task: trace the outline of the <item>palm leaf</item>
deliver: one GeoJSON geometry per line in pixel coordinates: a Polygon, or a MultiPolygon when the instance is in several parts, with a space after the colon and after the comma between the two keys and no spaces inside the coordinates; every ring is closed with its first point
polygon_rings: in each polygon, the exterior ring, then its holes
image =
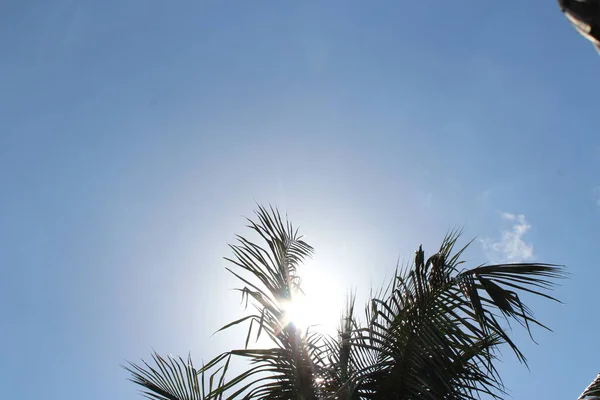
{"type": "Polygon", "coordinates": [[[598,375],[594,381],[588,386],[580,396],[578,400],[590,399],[588,400],[596,399],[600,398],[600,374],[598,374],[598,375]]]}
{"type": "MultiPolygon", "coordinates": [[[[497,312],[506,317],[520,322],[530,332],[530,325],[543,326],[520,299],[519,292],[527,292],[554,299],[542,292],[551,288],[554,280],[563,276],[561,267],[545,264],[490,265],[458,272],[457,268],[461,263],[458,256],[452,252],[460,232],[451,232],[444,240],[438,252],[425,261],[424,253],[420,246],[415,258],[415,265],[396,275],[386,290],[381,292],[372,299],[366,317],[370,327],[362,331],[362,342],[356,344],[375,353],[377,362],[360,371],[358,385],[361,398],[377,398],[382,393],[386,393],[386,398],[455,399],[471,399],[483,393],[493,397],[500,397],[505,391],[494,365],[495,351],[500,344],[508,344],[523,363],[526,359],[497,318],[497,312]]],[[[457,255],[464,251],[464,246],[457,255]]]]}
{"type": "Polygon", "coordinates": [[[299,269],[304,260],[312,255],[313,249],[302,238],[289,222],[285,222],[277,209],[260,207],[256,213],[257,221],[248,219],[248,226],[263,242],[263,247],[242,236],[237,236],[238,243],[230,246],[233,252],[234,258],[225,258],[235,266],[227,269],[245,285],[238,290],[242,293],[243,301],[251,300],[256,313],[236,320],[224,326],[222,330],[249,321],[248,331],[244,348],[230,351],[226,354],[247,359],[252,367],[241,374],[226,382],[212,394],[222,394],[229,390],[228,397],[293,399],[300,393],[307,400],[316,398],[318,373],[315,361],[319,356],[321,335],[310,335],[297,329],[286,314],[286,304],[301,294],[299,269]],[[268,349],[248,349],[249,339],[254,331],[257,338],[264,333],[274,346],[268,349]]]}
{"type": "Polygon", "coordinates": [[[186,361],[180,357],[169,356],[165,358],[154,352],[152,355],[153,365],[142,360],[143,366],[130,362],[124,367],[132,376],[130,380],[143,388],[143,395],[152,400],[199,400],[208,399],[209,392],[213,391],[214,383],[214,378],[220,374],[221,379],[226,373],[228,366],[228,362],[223,366],[215,370],[209,377],[209,387],[206,388],[204,371],[195,370],[190,355],[186,361]]]}

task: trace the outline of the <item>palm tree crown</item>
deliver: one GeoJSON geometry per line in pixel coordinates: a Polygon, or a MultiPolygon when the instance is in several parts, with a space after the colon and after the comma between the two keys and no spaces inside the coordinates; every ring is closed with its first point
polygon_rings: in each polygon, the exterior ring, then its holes
{"type": "Polygon", "coordinates": [[[258,207],[255,220],[248,220],[248,227],[260,237],[261,245],[237,235],[237,243],[230,246],[233,254],[229,270],[242,284],[239,290],[244,301],[252,306],[253,312],[224,326],[221,330],[240,324],[249,325],[244,346],[217,356],[201,368],[194,367],[191,359],[166,358],[154,353],[152,363],[130,364],[126,367],[131,374],[131,380],[142,387],[146,397],[157,400],[247,399],[436,399],[475,399],[483,395],[501,399],[506,392],[495,366],[498,346],[507,345],[521,362],[526,363],[525,356],[513,341],[501,321],[516,321],[530,333],[533,324],[548,329],[536,319],[521,299],[523,292],[554,300],[548,293],[555,280],[564,276],[562,267],[549,264],[532,263],[481,265],[470,269],[462,267],[461,255],[468,245],[455,251],[459,231],[446,236],[437,252],[427,258],[420,245],[413,264],[405,269],[397,269],[393,279],[370,299],[363,319],[356,314],[354,296],[349,297],[335,337],[307,329],[302,331],[291,322],[286,307],[301,290],[300,270],[303,262],[312,255],[313,249],[275,208],[258,207]],[[245,372],[229,376],[231,360],[245,358],[248,363],[245,372]],[[264,348],[249,348],[251,337],[266,337],[271,345],[264,348]]]}

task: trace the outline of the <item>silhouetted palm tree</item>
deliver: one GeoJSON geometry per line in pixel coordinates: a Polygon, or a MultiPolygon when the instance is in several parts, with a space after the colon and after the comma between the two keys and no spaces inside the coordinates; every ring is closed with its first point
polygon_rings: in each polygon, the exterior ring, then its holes
{"type": "Polygon", "coordinates": [[[598,374],[598,375],[594,381],[587,387],[578,399],[579,400],[596,400],[600,399],[600,374],[598,374]]]}
{"type": "Polygon", "coordinates": [[[132,381],[142,386],[147,398],[163,400],[241,399],[474,399],[483,394],[500,399],[506,393],[495,365],[498,346],[508,345],[520,361],[526,363],[525,358],[500,321],[516,320],[529,332],[532,325],[544,326],[535,319],[520,297],[523,292],[555,300],[547,294],[556,279],[564,275],[562,268],[554,265],[534,263],[483,265],[468,269],[459,269],[461,255],[466,247],[453,252],[459,232],[452,232],[443,241],[438,251],[427,259],[420,246],[412,266],[397,270],[389,285],[371,298],[363,319],[356,316],[354,297],[349,298],[336,337],[297,328],[286,313],[286,306],[300,291],[301,264],[314,251],[276,209],[259,207],[256,221],[249,219],[249,227],[262,238],[262,246],[239,235],[237,244],[230,246],[234,257],[226,259],[233,265],[228,269],[242,284],[240,290],[245,301],[250,301],[254,309],[252,313],[227,325],[221,329],[244,323],[249,325],[244,347],[219,355],[201,368],[194,367],[190,359],[164,358],[155,353],[153,363],[129,364],[132,381]],[[234,357],[248,360],[246,371],[229,377],[228,371],[234,357]],[[266,348],[249,348],[250,337],[267,336],[271,345],[266,348]]]}

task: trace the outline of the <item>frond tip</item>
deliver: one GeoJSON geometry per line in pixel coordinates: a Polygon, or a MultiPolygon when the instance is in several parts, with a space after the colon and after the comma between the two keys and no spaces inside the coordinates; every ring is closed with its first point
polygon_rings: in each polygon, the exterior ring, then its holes
{"type": "Polygon", "coordinates": [[[600,374],[598,374],[596,378],[584,391],[578,399],[579,400],[595,400],[600,399],[600,374]]]}
{"type": "Polygon", "coordinates": [[[222,357],[218,357],[211,361],[209,365],[197,371],[189,354],[187,360],[170,355],[165,358],[153,351],[152,358],[154,362],[153,366],[142,359],[142,366],[128,361],[128,366],[123,366],[131,375],[129,380],[142,387],[142,394],[147,398],[153,400],[202,400],[212,398],[211,393],[214,389],[214,379],[218,376],[221,385],[228,367],[228,360],[223,367],[216,368],[210,376],[208,388],[205,381],[205,369],[213,367],[225,359],[222,357]]]}

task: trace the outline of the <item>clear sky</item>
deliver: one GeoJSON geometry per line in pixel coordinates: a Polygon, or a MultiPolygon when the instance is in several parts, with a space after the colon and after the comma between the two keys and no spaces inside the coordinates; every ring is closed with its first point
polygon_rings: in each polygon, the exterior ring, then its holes
{"type": "Polygon", "coordinates": [[[192,354],[197,363],[243,341],[230,334],[208,336],[238,313],[239,299],[222,267],[235,233],[245,233],[243,216],[250,216],[256,202],[272,203],[287,211],[317,251],[312,266],[334,294],[330,303],[342,302],[345,289],[357,287],[365,294],[392,272],[398,258],[410,258],[421,241],[431,254],[449,228],[465,225],[465,240],[478,237],[467,257],[473,266],[487,260],[523,259],[566,264],[572,275],[555,294],[566,303],[532,302],[536,315],[554,329],[554,334],[536,330],[537,346],[521,333],[515,335],[530,360],[530,372],[506,351],[501,371],[514,399],[574,400],[598,373],[598,267],[596,254],[600,232],[600,140],[598,132],[599,55],[562,17],[555,1],[311,1],[3,0],[0,4],[0,296],[2,356],[0,362],[3,399],[130,400],[141,398],[118,364],[148,356],[152,348],[162,353],[192,354]]]}

